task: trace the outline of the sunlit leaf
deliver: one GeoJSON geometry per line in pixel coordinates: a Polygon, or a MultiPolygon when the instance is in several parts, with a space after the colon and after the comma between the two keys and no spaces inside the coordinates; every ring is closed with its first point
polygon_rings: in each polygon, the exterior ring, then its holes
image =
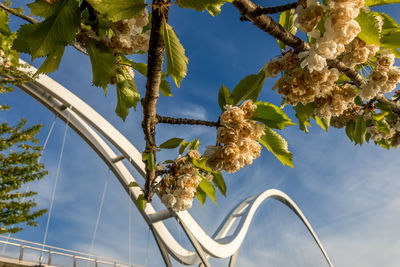
{"type": "Polygon", "coordinates": [[[296,112],[296,117],[298,118],[299,124],[300,129],[307,133],[308,133],[308,126],[311,126],[309,122],[309,119],[312,117],[314,108],[314,103],[310,103],[304,106],[302,103],[298,103],[297,105],[293,107],[296,112]]]}
{"type": "Polygon", "coordinates": [[[228,2],[232,2],[232,0],[179,0],[181,1],[177,1],[178,5],[182,8],[190,8],[199,11],[207,10],[210,14],[214,16],[218,15],[221,11],[221,6],[226,3],[228,2]]]}
{"type": "Polygon", "coordinates": [[[233,90],[231,94],[232,100],[233,98],[233,104],[231,105],[236,105],[246,99],[250,99],[254,102],[257,101],[259,95],[264,84],[266,77],[265,78],[265,73],[262,69],[258,74],[252,75],[247,76],[238,83],[233,90]]]}
{"type": "Polygon", "coordinates": [[[263,123],[269,127],[271,128],[282,129],[286,127],[291,125],[295,125],[283,110],[283,109],[272,104],[267,102],[262,102],[260,101],[255,103],[257,106],[257,112],[256,110],[257,115],[254,117],[252,119],[263,123]]]}
{"type": "Polygon", "coordinates": [[[159,147],[159,148],[168,149],[173,149],[179,146],[183,140],[182,138],[172,138],[162,143],[159,147]]]}
{"type": "Polygon", "coordinates": [[[60,1],[56,1],[53,3],[49,2],[51,1],[43,0],[35,0],[35,2],[26,5],[31,9],[30,15],[38,16],[41,17],[46,18],[52,15],[56,12],[57,8],[58,5],[60,1]]]}
{"type": "Polygon", "coordinates": [[[231,94],[228,88],[224,85],[222,85],[218,94],[218,103],[222,111],[224,111],[224,106],[228,104],[228,105],[232,105],[233,104],[233,100],[231,96],[231,94]]]}
{"type": "Polygon", "coordinates": [[[175,82],[178,88],[182,80],[186,76],[187,70],[188,58],[186,57],[184,48],[180,42],[175,32],[171,26],[163,22],[163,28],[162,33],[165,47],[167,62],[167,70],[166,74],[171,75],[175,82]]]}
{"type": "Polygon", "coordinates": [[[215,196],[216,192],[213,185],[207,179],[203,178],[198,187],[206,193],[208,197],[210,197],[216,204],[216,200],[215,196]]]}
{"type": "Polygon", "coordinates": [[[330,125],[330,121],[331,117],[330,116],[328,117],[323,118],[316,116],[315,117],[316,122],[323,130],[328,131],[328,129],[330,125]]]}
{"type": "Polygon", "coordinates": [[[294,168],[293,163],[293,157],[292,153],[288,150],[288,145],[286,140],[276,132],[270,128],[269,127],[265,127],[265,135],[264,135],[260,138],[259,142],[263,145],[279,159],[283,165],[286,165],[291,167],[294,168]]]}
{"type": "MultiPolygon", "coordinates": [[[[287,10],[281,13],[279,20],[279,24],[285,29],[287,30],[294,35],[295,35],[297,31],[297,27],[294,26],[295,14],[296,14],[295,9],[290,9],[292,10],[287,10]]],[[[277,41],[281,49],[285,49],[287,47],[286,46],[282,41],[278,40],[277,41]]]]}
{"type": "Polygon", "coordinates": [[[368,44],[380,45],[381,43],[380,39],[381,35],[381,31],[377,18],[378,15],[373,12],[369,12],[367,13],[363,11],[361,11],[359,15],[355,19],[361,27],[361,32],[357,36],[368,44]]]}
{"type": "Polygon", "coordinates": [[[133,107],[136,111],[136,106],[140,99],[140,95],[137,87],[132,77],[129,72],[125,67],[120,67],[122,68],[117,69],[116,81],[117,95],[117,106],[115,112],[120,117],[125,121],[126,117],[129,113],[129,109],[133,107]]]}
{"type": "Polygon", "coordinates": [[[212,181],[217,188],[219,189],[220,193],[224,196],[226,196],[226,185],[223,177],[221,173],[217,172],[212,172],[213,177],[214,177],[212,181]]]}
{"type": "Polygon", "coordinates": [[[133,17],[137,17],[139,15],[144,12],[145,4],[145,0],[87,0],[91,6],[95,9],[100,13],[104,15],[114,22],[125,19],[129,19],[133,17]]]}
{"type": "Polygon", "coordinates": [[[360,115],[357,119],[355,125],[354,136],[354,140],[356,144],[360,144],[361,146],[364,142],[365,140],[366,128],[366,124],[363,115],[360,115]]]}
{"type": "Polygon", "coordinates": [[[53,72],[58,69],[60,63],[63,55],[64,54],[65,46],[59,46],[59,47],[50,53],[40,67],[37,72],[37,74],[40,73],[45,73],[45,74],[53,72]]]}
{"type": "Polygon", "coordinates": [[[140,210],[144,210],[146,206],[147,202],[146,199],[145,199],[143,194],[139,195],[139,196],[136,202],[137,206],[140,210]]]}

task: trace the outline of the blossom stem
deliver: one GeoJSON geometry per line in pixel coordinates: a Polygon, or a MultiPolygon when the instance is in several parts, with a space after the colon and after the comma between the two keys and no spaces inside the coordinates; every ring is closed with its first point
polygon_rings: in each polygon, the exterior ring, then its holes
{"type": "Polygon", "coordinates": [[[217,122],[202,120],[200,120],[184,118],[175,118],[157,115],[157,116],[158,123],[175,124],[180,124],[195,125],[199,125],[212,127],[216,127],[220,124],[217,122]]]}

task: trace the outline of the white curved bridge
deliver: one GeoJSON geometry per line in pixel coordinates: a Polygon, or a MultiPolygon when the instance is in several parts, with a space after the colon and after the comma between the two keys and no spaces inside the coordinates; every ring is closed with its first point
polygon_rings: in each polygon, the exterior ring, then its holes
{"type": "MultiPolygon", "coordinates": [[[[172,266],[169,258],[169,254],[180,262],[188,265],[199,264],[203,266],[209,266],[208,257],[225,258],[230,257],[229,266],[234,266],[239,249],[245,237],[255,213],[259,206],[267,199],[272,198],[281,202],[291,209],[305,225],[319,247],[329,266],[333,266],[325,250],[311,226],[299,208],[289,196],[278,190],[270,189],[258,195],[251,196],[237,205],[226,217],[212,236],[207,235],[202,228],[187,211],[176,213],[168,209],[156,211],[151,204],[147,204],[145,210],[139,210],[152,232],[165,262],[166,266],[172,266]],[[194,251],[189,251],[181,246],[164,225],[163,220],[172,217],[176,218],[194,247],[194,251]],[[234,233],[228,236],[229,231],[234,233]],[[235,224],[238,219],[239,223],[235,224]]],[[[23,84],[19,87],[63,120],[81,136],[103,160],[113,172],[136,205],[136,200],[142,192],[139,187],[128,187],[128,184],[136,180],[120,160],[127,159],[143,177],[145,173],[145,167],[141,159],[141,153],[117,130],[105,119],[79,98],[55,81],[44,75],[39,75],[35,81],[23,84]],[[113,151],[118,151],[118,155],[113,151]]],[[[30,67],[27,71],[36,72],[36,68],[30,67]]]]}

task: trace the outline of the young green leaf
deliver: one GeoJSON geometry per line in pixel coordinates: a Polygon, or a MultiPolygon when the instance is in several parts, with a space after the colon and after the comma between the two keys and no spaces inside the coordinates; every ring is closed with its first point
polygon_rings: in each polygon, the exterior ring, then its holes
{"type": "Polygon", "coordinates": [[[354,138],[355,144],[360,144],[361,146],[364,142],[365,140],[366,128],[366,124],[363,115],[360,115],[357,119],[356,121],[354,133],[354,138]]]}
{"type": "Polygon", "coordinates": [[[377,130],[380,132],[382,132],[389,135],[390,134],[390,130],[391,128],[387,121],[385,120],[374,121],[377,130]]]}
{"type": "Polygon", "coordinates": [[[315,103],[310,103],[305,106],[301,103],[299,103],[294,107],[293,107],[296,112],[296,117],[298,118],[299,124],[300,129],[307,133],[308,133],[308,128],[306,127],[311,126],[309,122],[309,119],[312,117],[315,103]]]}
{"type": "Polygon", "coordinates": [[[330,125],[330,121],[331,117],[329,116],[330,117],[321,118],[317,116],[315,116],[316,123],[324,130],[327,132],[328,132],[328,129],[330,125]]]}
{"type": "Polygon", "coordinates": [[[224,85],[222,85],[219,91],[218,96],[218,103],[221,109],[221,111],[225,111],[224,106],[228,104],[228,105],[232,105],[233,101],[232,97],[231,96],[230,90],[224,85]]]}
{"type": "Polygon", "coordinates": [[[360,96],[356,96],[354,99],[354,103],[357,105],[362,106],[364,104],[363,101],[360,96]]]}
{"type": "Polygon", "coordinates": [[[60,63],[63,55],[64,54],[65,46],[60,46],[50,53],[37,71],[36,74],[42,73],[46,73],[45,74],[53,72],[58,69],[60,63]]]}
{"type": "Polygon", "coordinates": [[[86,45],[86,49],[90,58],[91,63],[92,67],[93,79],[93,85],[98,86],[104,87],[103,88],[106,93],[107,86],[110,82],[113,76],[115,75],[117,67],[115,58],[111,51],[103,44],[92,39],[88,39],[86,45]]]}
{"type": "Polygon", "coordinates": [[[214,171],[210,168],[206,166],[207,160],[207,158],[205,157],[201,157],[201,158],[197,160],[198,159],[192,159],[192,162],[194,166],[203,170],[207,172],[213,173],[214,171]]]}
{"type": "Polygon", "coordinates": [[[159,147],[159,148],[166,149],[173,149],[179,146],[183,140],[182,138],[172,138],[162,143],[159,147]]]}
{"type": "Polygon", "coordinates": [[[190,149],[196,149],[200,146],[200,142],[198,138],[196,139],[195,139],[189,143],[190,147],[190,149]]]}
{"type": "Polygon", "coordinates": [[[140,186],[137,182],[133,181],[134,182],[131,182],[126,186],[131,187],[140,187],[140,186]]]}
{"type": "Polygon", "coordinates": [[[233,90],[231,94],[233,101],[232,105],[236,105],[246,99],[250,99],[254,102],[256,102],[263,86],[266,78],[265,76],[265,72],[261,69],[258,74],[254,75],[255,74],[247,76],[238,83],[233,90]]]}
{"type": "Polygon", "coordinates": [[[145,6],[145,0],[87,0],[90,5],[100,13],[104,15],[112,21],[114,22],[125,19],[129,19],[133,17],[137,17],[139,15],[144,12],[145,6]]]}
{"type": "Polygon", "coordinates": [[[216,203],[216,199],[215,196],[216,192],[212,184],[207,179],[203,178],[198,187],[202,190],[216,203]]]}
{"type": "Polygon", "coordinates": [[[271,129],[272,128],[267,127],[266,126],[264,132],[266,133],[260,138],[259,142],[263,145],[279,159],[283,165],[286,165],[291,167],[294,168],[293,163],[293,157],[292,153],[288,150],[288,145],[286,140],[276,132],[271,129]]]}
{"type": "Polygon", "coordinates": [[[203,207],[205,202],[206,201],[207,195],[200,187],[199,187],[197,187],[197,192],[196,196],[199,201],[200,202],[203,207]]]}
{"type": "Polygon", "coordinates": [[[46,18],[52,15],[56,12],[57,6],[59,3],[59,1],[52,3],[50,1],[42,0],[37,0],[34,2],[26,5],[31,9],[30,15],[38,16],[41,17],[46,18]]]}
{"type": "Polygon", "coordinates": [[[384,5],[391,4],[400,3],[400,0],[365,0],[365,4],[363,5],[367,6],[371,6],[384,5]]]}
{"type": "Polygon", "coordinates": [[[382,34],[384,35],[388,33],[393,32],[400,31],[400,26],[396,20],[389,15],[385,13],[377,12],[373,12],[378,15],[382,18],[383,22],[382,29],[382,34]]]}
{"type": "MultiPolygon", "coordinates": [[[[72,43],[80,26],[80,20],[79,1],[75,0],[61,0],[57,7],[56,12],[41,23],[25,25],[21,26],[22,34],[18,34],[16,41],[17,45],[26,42],[29,46],[29,52],[33,59],[49,55],[54,50],[61,45],[65,46],[72,43]]],[[[24,51],[18,50],[21,52],[26,52],[26,47],[22,46],[24,51]]],[[[17,48],[21,48],[21,44],[14,47],[17,48]]]]}
{"type": "Polygon", "coordinates": [[[183,154],[189,146],[189,143],[187,141],[183,140],[180,146],[179,150],[179,154],[183,154]]]}
{"type": "Polygon", "coordinates": [[[177,1],[178,5],[182,8],[190,8],[199,11],[207,10],[212,16],[214,16],[218,15],[221,11],[221,6],[227,2],[232,2],[232,0],[184,0],[182,1],[177,1]]]}
{"type": "Polygon", "coordinates": [[[214,184],[219,190],[222,195],[226,197],[226,185],[223,177],[221,173],[219,172],[212,172],[213,177],[214,177],[212,181],[214,184]]]}
{"type": "Polygon", "coordinates": [[[377,15],[372,12],[367,13],[363,11],[361,11],[359,15],[355,19],[359,24],[361,28],[361,32],[357,36],[368,44],[381,45],[380,36],[381,38],[381,30],[377,19],[377,15]]]}
{"type": "Polygon", "coordinates": [[[146,206],[147,202],[146,199],[145,199],[143,194],[139,195],[139,196],[136,202],[137,206],[140,210],[144,210],[146,206]]]}
{"type": "MultiPolygon", "coordinates": [[[[279,20],[279,24],[285,29],[287,30],[294,35],[295,35],[297,31],[297,27],[294,26],[295,14],[295,10],[293,9],[289,10],[287,10],[281,13],[279,20]]],[[[287,47],[286,46],[282,41],[278,40],[278,44],[281,49],[285,49],[287,47]]]]}
{"type": "Polygon", "coordinates": [[[9,19],[8,14],[2,9],[0,9],[0,34],[2,34],[6,36],[9,36],[11,33],[9,26],[8,27],[9,19]]]}
{"type": "Polygon", "coordinates": [[[398,32],[391,32],[387,34],[382,37],[382,46],[386,48],[399,48],[400,46],[400,31],[398,32]]]}
{"type": "Polygon", "coordinates": [[[171,26],[164,22],[163,23],[163,28],[162,33],[165,47],[167,62],[167,75],[171,75],[175,82],[178,88],[181,82],[187,73],[187,69],[188,59],[185,54],[185,50],[178,38],[175,32],[171,26]]]}
{"type": "Polygon", "coordinates": [[[260,101],[255,103],[257,106],[257,115],[251,119],[264,123],[264,124],[268,126],[268,127],[278,129],[282,129],[286,127],[291,125],[295,125],[287,115],[282,109],[272,104],[267,102],[262,102],[260,101]]]}
{"type": "Polygon", "coordinates": [[[349,121],[346,125],[345,131],[347,136],[348,136],[351,141],[354,141],[355,124],[355,123],[352,119],[351,121],[349,121]]]}
{"type": "Polygon", "coordinates": [[[120,117],[125,121],[126,117],[129,113],[129,109],[133,106],[136,111],[136,106],[140,99],[140,95],[137,87],[132,77],[129,72],[125,67],[117,68],[116,80],[117,96],[117,100],[118,100],[115,112],[120,117]]]}
{"type": "Polygon", "coordinates": [[[378,121],[382,120],[384,118],[390,113],[388,112],[383,112],[381,113],[373,113],[371,116],[373,120],[378,121]]]}

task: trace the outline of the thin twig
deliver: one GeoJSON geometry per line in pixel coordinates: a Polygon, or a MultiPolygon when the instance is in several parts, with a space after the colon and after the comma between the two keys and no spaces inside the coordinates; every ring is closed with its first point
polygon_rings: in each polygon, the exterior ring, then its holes
{"type": "MultiPolygon", "coordinates": [[[[23,14],[17,9],[11,8],[1,3],[0,4],[0,8],[1,8],[11,14],[18,17],[23,19],[28,22],[32,24],[35,24],[39,22],[33,18],[23,14]]],[[[75,42],[71,45],[79,51],[87,55],[88,55],[86,51],[78,44],[75,42]]]]}
{"type": "Polygon", "coordinates": [[[158,123],[175,124],[197,125],[199,125],[211,127],[216,127],[219,125],[218,122],[209,121],[203,120],[192,119],[184,118],[175,118],[157,115],[157,117],[158,123]]]}

